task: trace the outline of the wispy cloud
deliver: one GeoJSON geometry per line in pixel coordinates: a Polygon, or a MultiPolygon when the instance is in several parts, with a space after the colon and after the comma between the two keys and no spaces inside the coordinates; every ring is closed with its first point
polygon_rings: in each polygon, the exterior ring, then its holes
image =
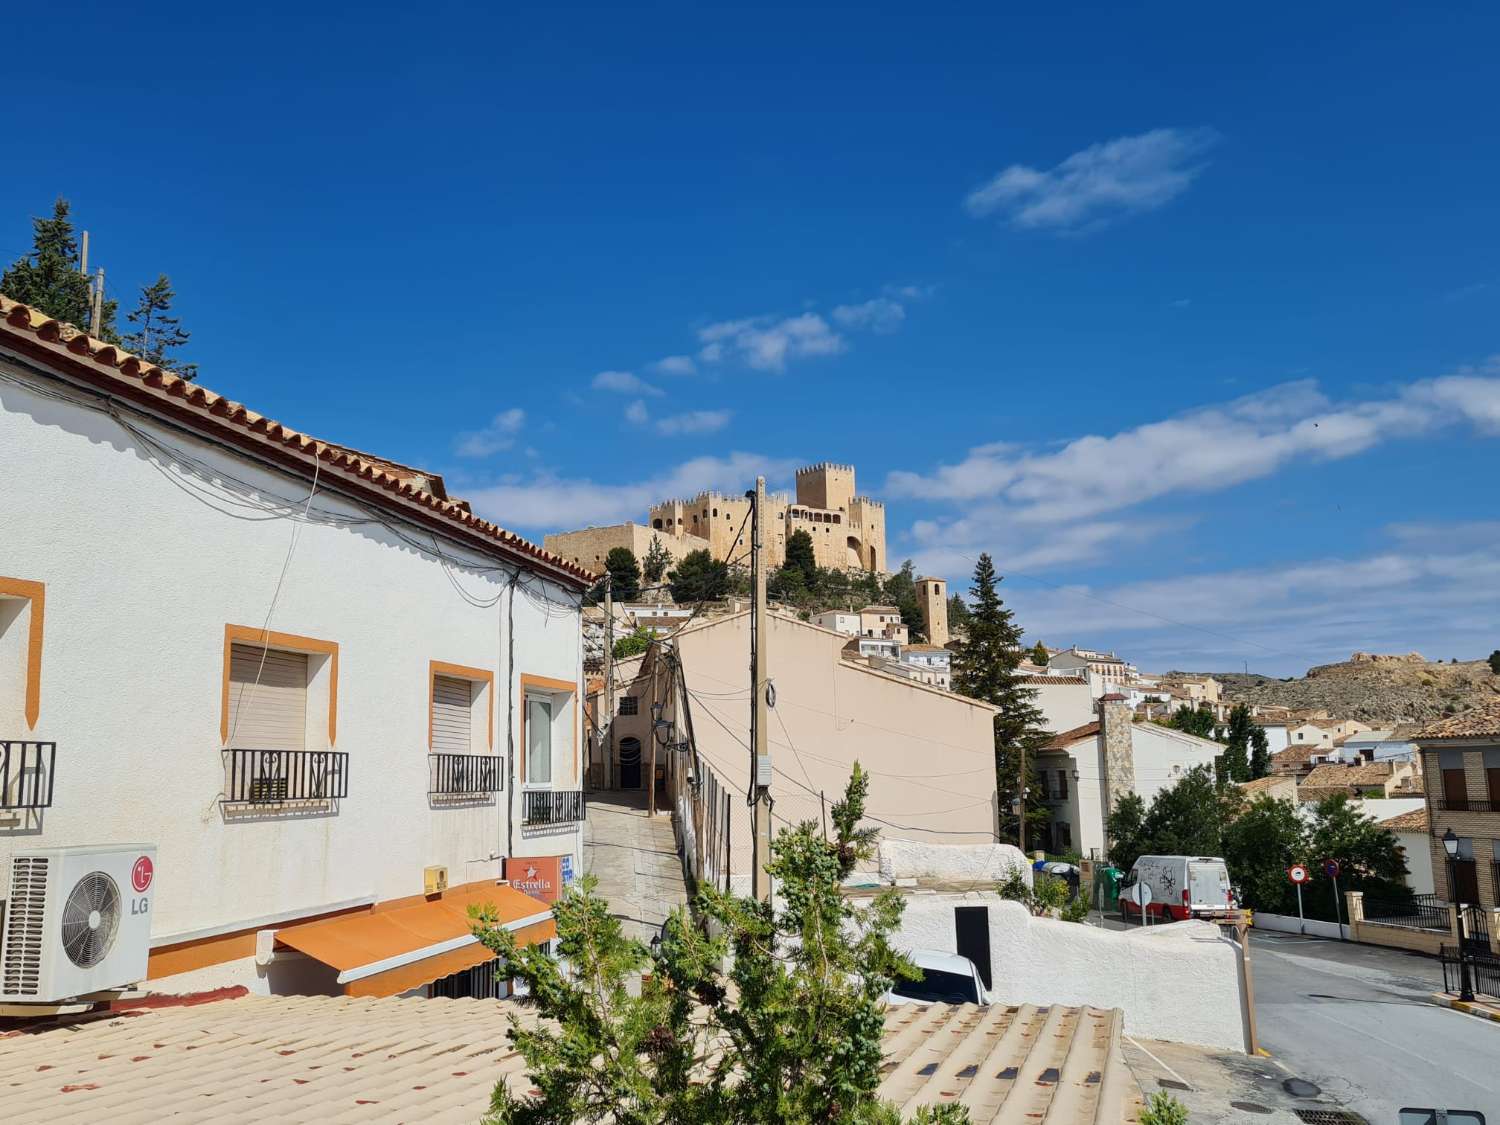
{"type": "Polygon", "coordinates": [[[656,361],[650,365],[650,369],[657,374],[672,376],[686,376],[695,374],[698,366],[690,355],[671,355],[656,361]]]}
{"type": "Polygon", "coordinates": [[[697,410],[661,418],[655,423],[658,433],[667,436],[689,435],[713,433],[723,429],[730,422],[731,412],[727,410],[697,410]]]}
{"type": "Polygon", "coordinates": [[[832,312],[833,319],[843,327],[857,329],[867,328],[879,334],[886,334],[897,330],[905,318],[905,308],[898,302],[886,297],[869,300],[859,304],[836,306],[832,312]]]}
{"type": "Polygon", "coordinates": [[[1010,165],[964,199],[971,215],[980,217],[1001,214],[1019,228],[1078,232],[1097,228],[1121,216],[1157,209],[1184,193],[1206,166],[1203,156],[1218,138],[1210,129],[1162,128],[1095,144],[1069,156],[1053,168],[1044,170],[1021,164],[1010,165]]]}
{"type": "Polygon", "coordinates": [[[695,458],[653,476],[632,482],[606,484],[587,479],[569,479],[543,473],[528,479],[514,478],[468,491],[468,497],[475,510],[505,526],[539,532],[643,519],[650,505],[666,498],[691,496],[705,489],[741,490],[759,474],[779,484],[789,480],[800,462],[745,452],[733,452],[724,456],[695,458]]]}
{"type": "Polygon", "coordinates": [[[480,430],[460,434],[455,443],[455,452],[461,457],[480,458],[487,457],[512,447],[525,422],[525,411],[520,408],[511,408],[496,415],[487,426],[480,430]]]}
{"type": "Polygon", "coordinates": [[[755,317],[713,323],[699,330],[698,335],[701,346],[697,356],[702,362],[713,363],[734,360],[754,369],[782,373],[791,359],[839,354],[847,349],[847,341],[819,314],[808,312],[791,318],[755,317]]]}
{"type": "Polygon", "coordinates": [[[593,389],[629,394],[660,396],[663,391],[641,379],[630,371],[609,370],[598,373],[591,382],[593,389]]]}
{"type": "Polygon", "coordinates": [[[925,474],[898,471],[890,475],[885,489],[891,496],[970,503],[978,501],[1001,506],[1020,522],[1047,524],[1097,516],[1172,493],[1207,493],[1268,475],[1296,459],[1336,460],[1352,456],[1385,442],[1465,422],[1485,433],[1500,433],[1500,359],[1480,369],[1408,384],[1389,397],[1334,404],[1310,381],[1300,381],[1108,435],[1087,435],[1053,450],[1026,452],[1003,447],[977,447],[962,461],[925,474]]]}
{"type": "Polygon", "coordinates": [[[627,406],[624,415],[627,421],[636,425],[643,425],[647,423],[650,417],[649,412],[643,400],[636,399],[627,406]]]}

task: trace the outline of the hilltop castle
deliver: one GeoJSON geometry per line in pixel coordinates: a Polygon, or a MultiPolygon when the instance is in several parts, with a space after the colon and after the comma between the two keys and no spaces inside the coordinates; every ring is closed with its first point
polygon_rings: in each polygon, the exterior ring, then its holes
{"type": "MultiPolygon", "coordinates": [[[[858,495],[853,465],[821,463],[797,470],[795,501],[782,494],[767,497],[765,540],[770,567],[784,563],[787,540],[796,530],[805,530],[812,539],[817,565],[833,569],[885,572],[886,566],[884,505],[879,501],[858,495]]],[[[690,499],[668,499],[651,506],[645,526],[631,522],[547,535],[545,548],[583,566],[602,572],[608,550],[625,545],[643,559],[653,538],[659,539],[676,560],[695,550],[706,549],[717,559],[747,563],[751,535],[747,516],[752,502],[744,496],[707,490],[690,499]]]]}

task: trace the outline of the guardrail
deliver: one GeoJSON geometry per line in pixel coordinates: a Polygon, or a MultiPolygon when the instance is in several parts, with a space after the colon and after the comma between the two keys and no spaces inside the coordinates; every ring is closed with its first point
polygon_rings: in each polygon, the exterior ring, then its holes
{"type": "Polygon", "coordinates": [[[449,753],[430,753],[429,795],[438,796],[485,796],[498,792],[502,787],[499,756],[449,753]]]}
{"type": "Polygon", "coordinates": [[[585,817],[585,805],[584,794],[579,790],[564,791],[552,790],[528,790],[523,793],[523,824],[530,826],[581,822],[585,817]]]}
{"type": "Polygon", "coordinates": [[[18,740],[0,740],[0,810],[31,810],[52,807],[56,743],[18,740]]]}
{"type": "Polygon", "coordinates": [[[1415,895],[1410,898],[1388,899],[1373,899],[1367,896],[1363,899],[1363,921],[1368,923],[1447,933],[1451,932],[1450,910],[1447,902],[1441,901],[1434,895],[1415,895]]]}
{"type": "Polygon", "coordinates": [[[244,749],[224,750],[226,779],[223,802],[230,804],[280,804],[295,801],[342,799],[348,795],[348,753],[333,751],[303,751],[244,749]]]}

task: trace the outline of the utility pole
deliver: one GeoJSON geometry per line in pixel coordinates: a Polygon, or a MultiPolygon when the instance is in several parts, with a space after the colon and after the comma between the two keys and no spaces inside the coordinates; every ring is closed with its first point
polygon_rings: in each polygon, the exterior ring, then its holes
{"type": "Polygon", "coordinates": [[[767,609],[767,577],[764,553],[764,532],[763,517],[766,496],[765,479],[757,476],[752,513],[752,556],[753,602],[751,620],[751,754],[751,777],[753,797],[753,891],[756,900],[769,903],[772,896],[768,864],[770,859],[771,825],[770,801],[771,763],[768,740],[766,613],[767,609]]]}
{"type": "Polygon", "coordinates": [[[90,334],[97,337],[101,329],[104,289],[105,270],[99,266],[97,273],[97,281],[93,297],[90,324],[90,334]]]}
{"type": "Polygon", "coordinates": [[[1017,808],[1018,814],[1018,848],[1024,854],[1026,850],[1026,829],[1027,765],[1024,741],[1019,747],[1019,767],[1017,808]]]}
{"type": "Polygon", "coordinates": [[[615,714],[613,641],[614,637],[613,620],[612,575],[607,570],[604,577],[605,597],[604,605],[606,614],[604,656],[605,685],[604,690],[604,719],[599,725],[603,763],[601,769],[601,788],[610,788],[611,776],[614,761],[613,748],[613,719],[615,714]]]}
{"type": "Polygon", "coordinates": [[[80,273],[86,277],[88,276],[89,241],[89,232],[86,230],[82,232],[81,244],[80,273]]]}

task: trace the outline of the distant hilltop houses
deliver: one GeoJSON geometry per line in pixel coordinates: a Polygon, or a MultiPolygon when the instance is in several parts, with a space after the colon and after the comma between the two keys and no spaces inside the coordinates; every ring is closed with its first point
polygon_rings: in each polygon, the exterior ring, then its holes
{"type": "MultiPolygon", "coordinates": [[[[774,568],[784,564],[788,538],[798,530],[806,530],[812,539],[816,564],[829,569],[883,573],[889,568],[885,546],[885,514],[883,502],[857,494],[855,466],[825,462],[799,469],[795,475],[795,501],[783,494],[768,496],[766,538],[768,565],[774,568]]],[[[665,499],[650,507],[646,525],[630,522],[550,534],[544,539],[546,549],[580,566],[602,573],[609,550],[625,546],[641,559],[656,538],[676,562],[696,550],[707,550],[716,560],[748,559],[750,544],[749,510],[752,502],[744,496],[705,490],[691,499],[665,499]]]]}

